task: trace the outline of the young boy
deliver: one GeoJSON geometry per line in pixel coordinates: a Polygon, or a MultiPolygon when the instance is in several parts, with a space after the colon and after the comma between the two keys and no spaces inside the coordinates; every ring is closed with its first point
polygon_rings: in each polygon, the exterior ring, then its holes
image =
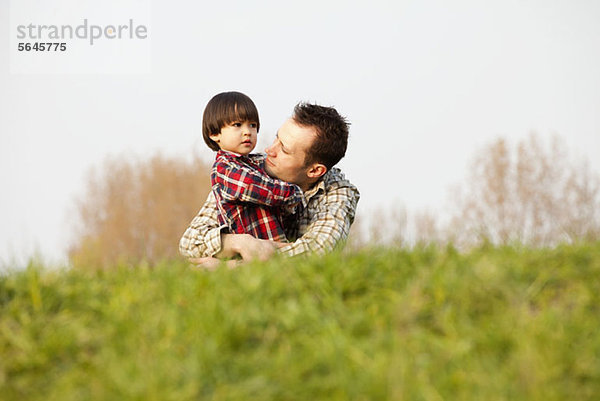
{"type": "Polygon", "coordinates": [[[269,177],[260,164],[254,161],[250,153],[256,145],[260,123],[257,109],[250,97],[238,92],[224,92],[213,97],[204,109],[202,128],[204,140],[211,149],[217,152],[211,175],[212,190],[219,210],[219,223],[228,225],[230,233],[239,234],[246,233],[258,238],[283,242],[287,241],[281,222],[281,214],[283,210],[292,213],[297,205],[305,200],[299,186],[269,177]]]}

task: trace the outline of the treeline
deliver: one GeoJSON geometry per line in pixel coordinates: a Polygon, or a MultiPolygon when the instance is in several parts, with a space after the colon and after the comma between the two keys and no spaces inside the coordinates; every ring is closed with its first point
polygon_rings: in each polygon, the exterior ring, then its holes
{"type": "Polygon", "coordinates": [[[109,159],[99,168],[92,169],[88,174],[85,193],[75,202],[77,211],[72,243],[69,253],[69,259],[74,266],[100,268],[122,264],[137,264],[143,261],[152,264],[165,259],[174,259],[178,257],[178,241],[185,229],[204,201],[210,190],[210,165],[197,157],[190,161],[158,155],[146,160],[132,160],[128,157],[114,157],[109,159]]]}
{"type": "MultiPolygon", "coordinates": [[[[447,209],[441,212],[422,211],[408,212],[402,205],[359,214],[351,231],[348,248],[358,248],[373,244],[404,246],[433,243],[448,244],[464,249],[487,242],[500,245],[520,243],[535,247],[551,246],[566,242],[600,240],[600,177],[585,160],[575,161],[570,159],[565,144],[556,136],[548,145],[533,134],[526,139],[513,145],[501,138],[479,150],[473,159],[466,182],[457,188],[447,209]]],[[[73,243],[69,255],[73,266],[103,268],[118,263],[137,264],[141,261],[154,264],[161,260],[177,258],[179,238],[210,192],[210,165],[197,157],[190,161],[158,155],[146,160],[131,160],[125,157],[112,158],[88,174],[86,190],[78,200],[73,243]]]]}
{"type": "Polygon", "coordinates": [[[513,144],[504,139],[500,138],[480,149],[472,160],[465,182],[455,188],[445,209],[437,213],[426,210],[409,212],[401,205],[361,215],[353,227],[351,242],[352,246],[362,246],[369,243],[382,243],[402,246],[428,243],[451,244],[464,249],[486,243],[501,245],[522,244],[537,247],[553,246],[560,243],[571,243],[579,241],[596,241],[600,239],[600,175],[592,170],[587,159],[574,160],[570,157],[565,142],[556,136],[546,143],[533,133],[528,138],[513,144]]]}

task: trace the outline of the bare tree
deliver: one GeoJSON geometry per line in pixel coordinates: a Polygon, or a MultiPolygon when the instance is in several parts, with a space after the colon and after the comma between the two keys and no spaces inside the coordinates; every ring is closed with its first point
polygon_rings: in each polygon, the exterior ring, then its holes
{"type": "Polygon", "coordinates": [[[366,221],[367,231],[363,243],[383,245],[393,245],[398,246],[402,245],[407,241],[408,221],[407,211],[404,205],[397,201],[393,201],[388,205],[379,205],[370,210],[368,215],[365,219],[366,221]]]}
{"type": "Polygon", "coordinates": [[[565,145],[556,136],[546,148],[536,135],[532,134],[527,139],[518,143],[513,152],[505,140],[499,139],[482,150],[473,161],[471,175],[466,188],[459,192],[456,201],[456,211],[451,224],[453,238],[460,244],[473,244],[484,240],[501,244],[516,242],[537,246],[549,246],[564,241],[575,241],[581,239],[598,239],[600,224],[598,210],[600,203],[600,181],[597,174],[593,173],[587,163],[575,164],[568,159],[565,145]]]}
{"type": "Polygon", "coordinates": [[[439,220],[434,212],[427,210],[413,213],[411,220],[413,224],[414,238],[415,244],[423,245],[432,244],[439,244],[446,241],[443,237],[442,231],[439,225],[439,220]]]}
{"type": "Polygon", "coordinates": [[[151,264],[166,258],[178,257],[177,243],[184,230],[201,206],[210,190],[210,166],[196,157],[192,162],[156,155],[148,160],[143,161],[129,160],[124,157],[108,159],[100,169],[96,168],[89,172],[86,192],[77,202],[76,234],[69,253],[72,264],[76,266],[96,268],[105,268],[118,263],[137,263],[145,261],[151,264]]]}

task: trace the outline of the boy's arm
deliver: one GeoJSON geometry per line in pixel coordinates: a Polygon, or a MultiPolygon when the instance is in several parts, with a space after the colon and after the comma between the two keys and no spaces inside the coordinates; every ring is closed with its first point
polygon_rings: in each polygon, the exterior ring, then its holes
{"type": "Polygon", "coordinates": [[[213,182],[218,183],[221,187],[220,195],[227,201],[238,201],[245,202],[272,207],[280,207],[293,205],[304,202],[304,197],[301,189],[296,185],[270,177],[266,173],[234,161],[230,160],[226,162],[222,160],[216,163],[212,176],[213,182]]]}
{"type": "Polygon", "coordinates": [[[330,191],[324,196],[321,202],[318,206],[318,210],[312,217],[307,229],[303,235],[295,241],[279,249],[279,252],[288,256],[293,256],[308,253],[314,253],[323,254],[332,251],[338,244],[342,244],[347,238],[349,233],[350,227],[354,220],[357,205],[360,195],[356,187],[352,186],[344,186],[330,191]]]}

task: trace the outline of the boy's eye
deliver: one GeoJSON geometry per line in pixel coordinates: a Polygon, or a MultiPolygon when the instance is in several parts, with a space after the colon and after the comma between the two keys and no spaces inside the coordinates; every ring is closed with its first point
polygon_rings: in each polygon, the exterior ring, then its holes
{"type": "Polygon", "coordinates": [[[241,127],[241,123],[237,122],[235,122],[231,124],[232,126],[237,127],[241,127]]]}
{"type": "Polygon", "coordinates": [[[257,124],[256,123],[252,123],[249,125],[253,128],[256,128],[257,126],[257,124]]]}

